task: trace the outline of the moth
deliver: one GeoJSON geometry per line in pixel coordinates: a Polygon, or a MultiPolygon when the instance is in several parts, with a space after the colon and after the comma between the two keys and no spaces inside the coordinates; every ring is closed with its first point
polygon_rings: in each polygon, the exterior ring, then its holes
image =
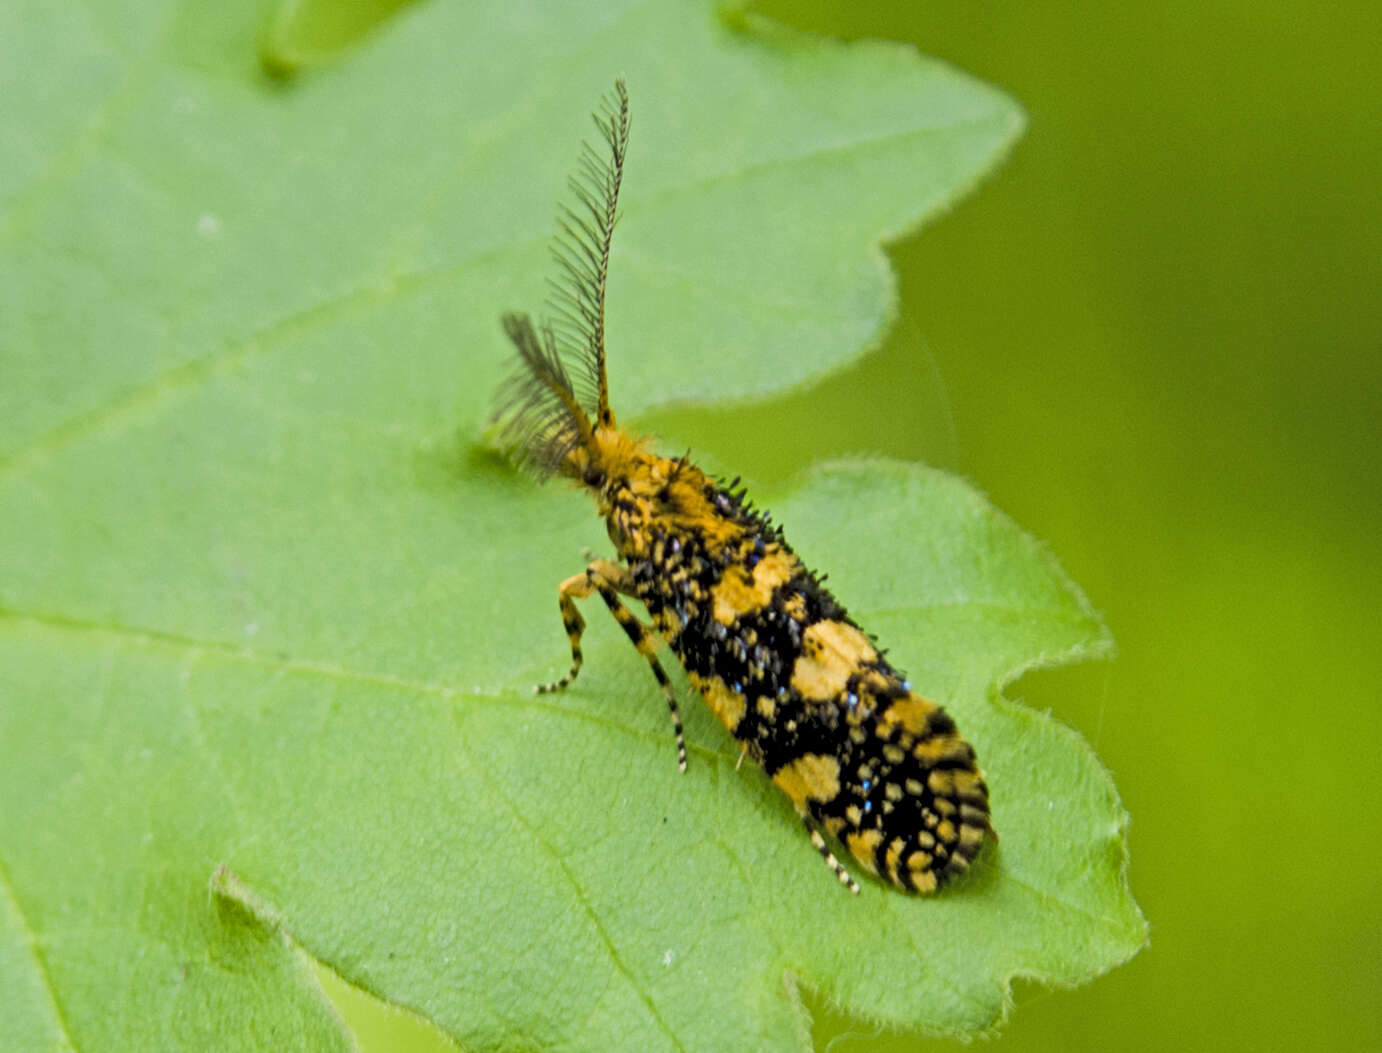
{"type": "Polygon", "coordinates": [[[741,486],[712,479],[688,458],[660,456],[649,441],[619,427],[610,408],[606,370],[605,299],[611,244],[630,130],[629,98],[622,80],[593,117],[605,150],[584,146],[570,186],[574,201],[560,209],[553,253],[560,272],[548,303],[550,317],[539,326],[527,314],[505,313],[502,326],[517,352],[515,368],[501,390],[496,416],[502,440],[518,462],[542,478],[561,476],[586,489],[606,523],[616,558],[598,558],[560,584],[557,597],[573,660],[568,673],[538,692],[562,691],[581,672],[584,621],[576,603],[597,594],[650,667],[669,709],[680,769],[686,770],[686,751],[677,696],[658,655],[658,636],[681,662],[691,683],[733,736],[791,800],[814,846],[841,882],[856,894],[860,888],[822,836],[836,838],[863,869],[905,890],[928,894],[968,868],[991,833],[988,791],[974,751],[941,706],[920,696],[787,543],[781,528],[747,501],[741,486]],[[624,600],[642,603],[652,624],[644,625],[624,600]]]}

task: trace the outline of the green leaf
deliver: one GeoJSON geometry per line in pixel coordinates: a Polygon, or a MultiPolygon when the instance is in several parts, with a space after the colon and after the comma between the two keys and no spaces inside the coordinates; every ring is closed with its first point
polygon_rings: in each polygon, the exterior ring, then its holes
{"type": "Polygon", "coordinates": [[[785,804],[704,710],[687,705],[691,772],[677,775],[665,714],[644,667],[612,625],[592,617],[587,672],[565,695],[535,700],[528,688],[565,664],[554,589],[604,533],[581,497],[513,476],[482,444],[488,399],[506,363],[497,313],[541,302],[553,208],[598,94],[626,74],[636,121],[609,298],[613,396],[625,418],[660,401],[770,394],[837,365],[886,326],[894,290],[878,245],[956,197],[1003,153],[1021,122],[1005,97],[904,48],[809,41],[757,22],[720,23],[707,5],[409,5],[329,66],[281,79],[288,62],[256,50],[285,23],[269,3],[121,7],[8,4],[0,14],[0,142],[0,682],[0,1044],[26,1048],[336,1048],[350,1041],[313,981],[306,953],[377,996],[434,1020],[469,1048],[801,1048],[807,1027],[794,989],[807,984],[860,1014],[936,1031],[984,1028],[997,1019],[1013,974],[1076,983],[1135,952],[1143,927],[1123,880],[1122,812],[1108,778],[1074,735],[996,694],[1023,667],[1107,651],[1107,633],[1049,559],[961,484],[922,469],[882,464],[828,468],[773,503],[797,544],[921,686],[948,704],[982,753],[1003,842],[972,880],[938,899],[913,899],[870,883],[857,901],[834,887],[785,804]]]}

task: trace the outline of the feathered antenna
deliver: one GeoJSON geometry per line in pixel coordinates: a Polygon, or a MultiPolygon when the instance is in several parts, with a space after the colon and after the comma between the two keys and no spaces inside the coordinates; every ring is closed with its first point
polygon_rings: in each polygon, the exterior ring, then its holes
{"type": "Polygon", "coordinates": [[[630,125],[629,97],[622,80],[616,80],[614,98],[605,97],[593,119],[609,151],[605,160],[588,143],[583,143],[577,170],[568,183],[576,205],[561,205],[552,253],[562,273],[560,280],[549,280],[548,310],[553,317],[538,330],[527,315],[504,314],[503,327],[519,353],[519,364],[504,386],[496,419],[507,418],[502,439],[513,448],[520,463],[543,475],[573,473],[570,456],[577,447],[589,447],[593,430],[590,414],[602,428],[615,425],[609,406],[605,364],[604,311],[610,249],[630,125]],[[576,372],[574,384],[568,366],[576,372]]]}
{"type": "Polygon", "coordinates": [[[544,477],[556,473],[571,474],[570,455],[575,449],[589,444],[591,435],[590,422],[576,395],[557,347],[553,332],[549,326],[539,334],[529,316],[506,312],[501,318],[505,332],[518,351],[520,363],[502,387],[495,420],[507,418],[501,438],[521,465],[544,477]]]}
{"type": "Polygon", "coordinates": [[[561,281],[551,281],[548,305],[562,351],[578,354],[585,368],[583,395],[594,396],[596,419],[602,428],[614,425],[609,406],[605,362],[605,301],[610,251],[630,127],[629,99],[623,79],[615,80],[615,96],[601,99],[601,111],[592,117],[609,151],[605,159],[587,142],[583,143],[577,172],[567,181],[577,206],[563,205],[558,218],[559,233],[551,251],[564,276],[561,281]]]}

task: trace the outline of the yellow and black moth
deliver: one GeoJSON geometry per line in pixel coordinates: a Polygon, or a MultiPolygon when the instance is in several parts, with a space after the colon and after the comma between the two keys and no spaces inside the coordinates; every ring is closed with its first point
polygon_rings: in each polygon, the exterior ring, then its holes
{"type": "Polygon", "coordinates": [[[608,153],[585,146],[570,186],[575,201],[560,212],[554,254],[562,275],[552,285],[551,318],[538,327],[527,315],[505,314],[502,325],[519,354],[515,370],[501,391],[502,436],[518,462],[543,477],[561,475],[588,489],[606,523],[617,559],[598,559],[559,585],[559,602],[573,657],[569,673],[539,692],[564,690],[581,671],[584,621],[574,602],[598,594],[653,671],[671,713],[679,766],[686,770],[686,753],[676,695],[658,657],[653,629],[665,640],[710,708],[795,805],[813,843],[842,883],[857,893],[859,887],[827,846],[822,831],[838,839],[864,868],[907,890],[929,893],[968,867],[991,832],[987,789],[971,748],[941,706],[918,695],[787,543],[780,527],[746,501],[742,487],[713,480],[687,458],[659,457],[648,440],[620,429],[608,404],[604,337],[605,285],[630,123],[628,94],[621,80],[594,118],[608,153]],[[620,597],[643,603],[653,627],[643,625],[620,597]]]}

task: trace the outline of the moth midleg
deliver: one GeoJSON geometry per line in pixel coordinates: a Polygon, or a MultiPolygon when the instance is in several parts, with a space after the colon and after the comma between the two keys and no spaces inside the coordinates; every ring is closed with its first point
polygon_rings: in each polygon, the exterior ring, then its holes
{"type": "Polygon", "coordinates": [[[648,663],[665,697],[674,731],[679,769],[684,772],[687,767],[686,753],[682,723],[676,698],[669,679],[656,654],[653,633],[634,616],[617,596],[614,588],[608,585],[598,585],[598,591],[613,616],[648,663]]]}
{"type": "Polygon", "coordinates": [[[576,678],[584,661],[580,643],[586,623],[573,601],[588,598],[592,592],[598,592],[613,616],[648,663],[664,695],[675,735],[679,770],[685,772],[687,765],[682,722],[676,698],[669,679],[656,654],[654,634],[634,616],[620,599],[618,593],[632,594],[632,584],[627,570],[608,560],[593,560],[584,572],[563,581],[559,587],[559,602],[564,626],[571,644],[572,666],[568,674],[555,682],[537,686],[538,694],[562,690],[576,678]]]}
{"type": "Polygon", "coordinates": [[[840,882],[846,886],[854,894],[859,894],[859,885],[835,856],[826,843],[820,831],[806,813],[801,813],[801,818],[812,843],[840,882]]]}

